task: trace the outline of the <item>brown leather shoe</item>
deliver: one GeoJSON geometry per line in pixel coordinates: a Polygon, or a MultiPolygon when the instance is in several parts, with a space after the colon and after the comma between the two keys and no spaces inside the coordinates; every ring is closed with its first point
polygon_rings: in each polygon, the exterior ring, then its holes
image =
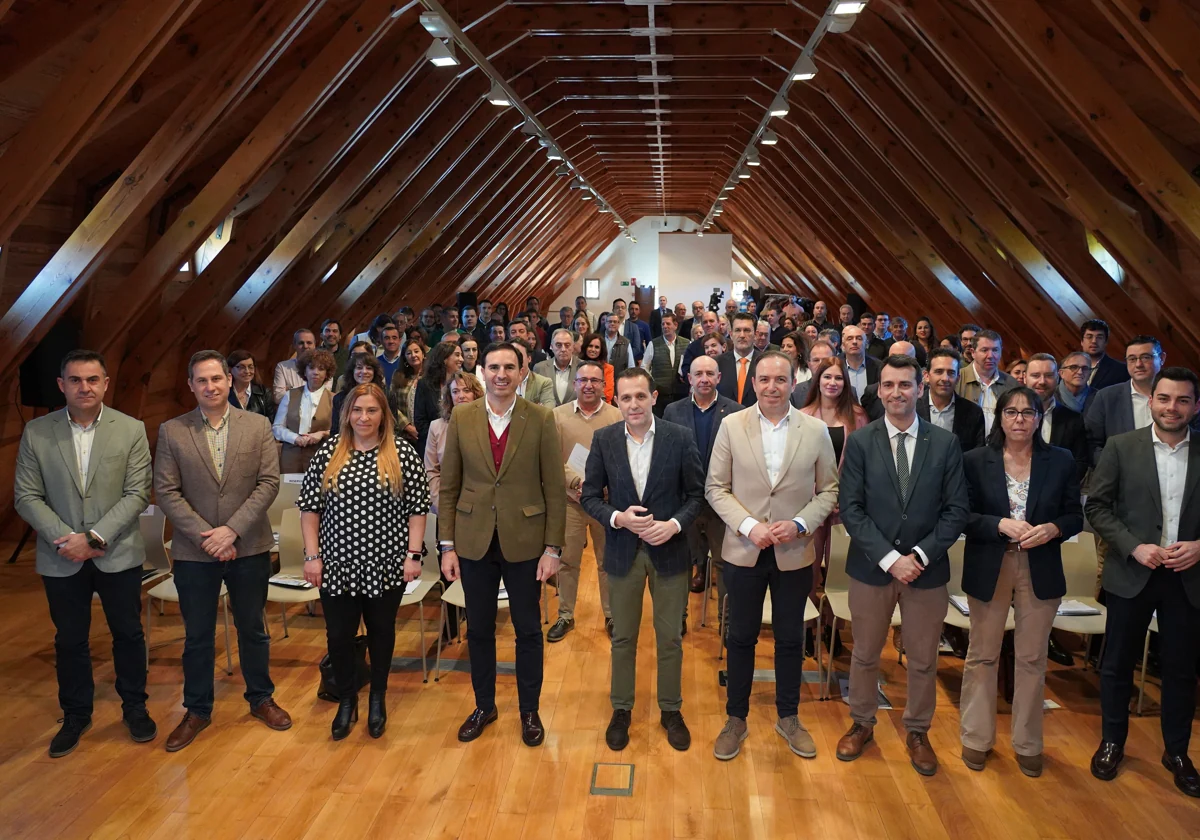
{"type": "Polygon", "coordinates": [[[493,705],[491,711],[486,713],[476,707],[460,727],[457,738],[461,742],[469,742],[475,740],[481,735],[484,728],[496,720],[498,716],[498,709],[493,705]]]}
{"type": "Polygon", "coordinates": [[[850,761],[857,759],[862,753],[866,745],[873,740],[873,728],[855,722],[843,737],[839,740],[836,750],[836,755],[839,760],[850,761]]]}
{"type": "Polygon", "coordinates": [[[292,720],[287,712],[277,705],[272,698],[268,698],[250,711],[252,716],[262,721],[271,729],[281,731],[289,729],[292,725],[292,720]]]}
{"type": "MultiPolygon", "coordinates": [[[[963,763],[970,769],[976,771],[984,771],[990,751],[976,750],[963,745],[961,755],[963,763]]],[[[1021,757],[1018,754],[1018,763],[1021,757]]]]}
{"type": "Polygon", "coordinates": [[[692,593],[699,593],[704,591],[705,585],[703,570],[698,567],[690,580],[689,588],[692,593]]]}
{"type": "Polygon", "coordinates": [[[176,752],[190,745],[199,733],[210,725],[210,719],[200,717],[186,711],[184,717],[166,740],[165,745],[166,752],[176,752]]]}
{"type": "Polygon", "coordinates": [[[1041,754],[1028,756],[1019,754],[1016,754],[1016,760],[1021,771],[1024,775],[1035,778],[1041,776],[1043,771],[1043,757],[1041,754]]]}
{"type": "Polygon", "coordinates": [[[538,712],[520,712],[522,731],[522,737],[523,743],[527,746],[534,747],[543,743],[545,731],[538,712]]]}
{"type": "Polygon", "coordinates": [[[923,776],[932,776],[937,772],[938,762],[935,752],[930,744],[926,733],[910,731],[907,736],[906,743],[913,768],[923,776]]]}

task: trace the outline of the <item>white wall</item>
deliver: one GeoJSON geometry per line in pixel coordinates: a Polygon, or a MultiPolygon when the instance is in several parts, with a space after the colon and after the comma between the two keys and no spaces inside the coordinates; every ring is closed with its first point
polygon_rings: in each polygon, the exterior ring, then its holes
{"type": "MultiPolygon", "coordinates": [[[[620,285],[635,278],[638,286],[653,286],[656,290],[655,295],[666,294],[671,306],[681,301],[690,308],[691,301],[699,299],[707,303],[713,287],[711,276],[693,281],[681,277],[659,278],[659,232],[692,231],[698,226],[686,217],[642,217],[630,225],[630,232],[637,242],[626,239],[614,225],[614,238],[596,258],[584,273],[583,277],[600,279],[599,299],[588,303],[588,310],[597,313],[606,311],[615,297],[630,299],[633,295],[633,285],[620,285]]],[[[543,310],[553,322],[557,321],[557,310],[563,306],[573,306],[575,297],[583,292],[582,278],[578,286],[566,288],[559,297],[548,305],[543,301],[543,310]]],[[[729,280],[724,287],[728,296],[730,284],[734,281],[749,282],[752,286],[758,284],[730,258],[729,280]]]]}

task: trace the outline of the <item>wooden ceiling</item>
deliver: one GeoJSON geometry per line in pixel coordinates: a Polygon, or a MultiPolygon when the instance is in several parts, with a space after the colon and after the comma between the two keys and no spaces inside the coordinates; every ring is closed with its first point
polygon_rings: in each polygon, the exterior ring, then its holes
{"type": "MultiPolygon", "coordinates": [[[[378,311],[448,300],[461,289],[514,303],[533,293],[548,302],[580,280],[588,263],[619,231],[520,130],[520,113],[488,104],[489,79],[471,63],[437,69],[424,58],[432,39],[417,20],[428,4],[363,0],[0,0],[0,371],[10,393],[20,364],[57,319],[67,315],[111,362],[117,407],[154,419],[186,406],[179,374],[187,354],[202,347],[249,348],[265,367],[286,355],[292,329],[335,315],[360,328],[378,311]],[[179,269],[230,215],[233,239],[201,273],[179,269]]],[[[968,320],[1001,330],[1013,352],[1066,351],[1086,317],[1106,318],[1119,340],[1141,332],[1160,335],[1172,360],[1197,366],[1200,352],[1200,14],[1197,0],[872,0],[848,33],[826,35],[816,50],[817,77],[790,87],[790,113],[769,123],[779,140],[726,202],[716,222],[769,286],[836,302],[857,291],[875,308],[931,316],[942,332],[968,320]],[[1088,250],[1100,244],[1120,267],[1116,281],[1088,250]]],[[[459,0],[444,9],[542,122],[577,169],[626,222],[660,214],[704,218],[830,2],[498,2],[459,0]]],[[[19,434],[19,420],[5,408],[1,448],[19,434]]]]}

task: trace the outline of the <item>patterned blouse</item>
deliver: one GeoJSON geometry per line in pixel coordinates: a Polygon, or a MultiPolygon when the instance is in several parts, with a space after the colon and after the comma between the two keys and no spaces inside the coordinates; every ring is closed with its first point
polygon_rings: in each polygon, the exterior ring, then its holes
{"type": "Polygon", "coordinates": [[[322,477],[340,437],[334,434],[320,445],[307,468],[297,506],[301,511],[320,514],[319,543],[323,561],[322,588],[324,594],[332,596],[346,594],[379,597],[387,590],[404,587],[403,564],[408,552],[408,521],[410,516],[427,514],[430,508],[427,478],[422,464],[411,444],[401,438],[396,439],[402,473],[403,493],[399,497],[379,485],[377,467],[378,447],[368,451],[356,451],[340,473],[337,493],[322,488],[322,477]]]}
{"type": "Polygon", "coordinates": [[[1026,508],[1028,500],[1030,482],[1028,477],[1023,481],[1017,481],[1011,476],[1006,473],[1006,483],[1009,500],[1010,518],[1020,521],[1026,521],[1026,508]]]}

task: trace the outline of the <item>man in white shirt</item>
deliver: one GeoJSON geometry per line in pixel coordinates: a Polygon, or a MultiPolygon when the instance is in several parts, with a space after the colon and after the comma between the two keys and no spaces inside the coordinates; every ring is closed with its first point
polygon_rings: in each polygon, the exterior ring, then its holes
{"type": "Polygon", "coordinates": [[[606,357],[609,364],[613,366],[614,376],[619,376],[624,369],[636,366],[634,355],[629,340],[620,331],[620,320],[614,313],[600,313],[598,328],[601,332],[606,346],[606,357]]]}
{"type": "Polygon", "coordinates": [[[1159,341],[1154,336],[1140,335],[1130,339],[1125,348],[1125,358],[1130,381],[1109,385],[1098,392],[1088,408],[1085,417],[1089,449],[1093,464],[1098,463],[1100,453],[1109,437],[1151,425],[1150,397],[1155,378],[1165,365],[1166,355],[1159,341]]]}
{"type": "Polygon", "coordinates": [[[983,412],[975,403],[958,397],[955,391],[959,376],[960,354],[951,348],[936,348],[930,353],[924,378],[927,389],[917,403],[918,417],[956,435],[964,453],[985,444],[983,412]]]}
{"type": "MultiPolygon", "coordinates": [[[[293,358],[281,362],[276,365],[273,382],[273,393],[275,405],[279,403],[287,391],[304,385],[304,378],[301,371],[297,369],[296,356],[306,351],[313,351],[316,347],[316,337],[312,330],[302,327],[293,334],[293,347],[295,351],[293,358]]],[[[325,385],[327,389],[332,390],[333,383],[331,378],[325,385]]]]}
{"type": "Polygon", "coordinates": [[[866,335],[860,326],[847,326],[842,332],[843,357],[846,363],[846,374],[849,382],[860,401],[868,386],[877,382],[880,365],[879,361],[869,356],[865,350],[866,335]]]}
{"type": "Polygon", "coordinates": [[[998,396],[1020,385],[1016,379],[999,369],[1002,352],[1002,340],[999,334],[991,330],[983,330],[975,333],[973,360],[961,373],[957,387],[957,394],[976,403],[983,411],[985,426],[985,435],[990,434],[995,418],[995,408],[998,396]]]}
{"type": "Polygon", "coordinates": [[[641,367],[649,373],[654,381],[658,397],[654,407],[655,416],[662,417],[666,406],[687,394],[679,375],[678,370],[689,343],[686,339],[678,335],[676,328],[676,318],[673,312],[668,312],[660,317],[661,335],[647,345],[641,367]]]}
{"type": "Polygon", "coordinates": [[[569,329],[561,328],[555,330],[551,336],[551,344],[552,358],[541,361],[533,366],[533,372],[541,377],[548,379],[553,383],[554,408],[574,401],[576,397],[575,378],[578,361],[574,355],[574,339],[569,329]]]}

